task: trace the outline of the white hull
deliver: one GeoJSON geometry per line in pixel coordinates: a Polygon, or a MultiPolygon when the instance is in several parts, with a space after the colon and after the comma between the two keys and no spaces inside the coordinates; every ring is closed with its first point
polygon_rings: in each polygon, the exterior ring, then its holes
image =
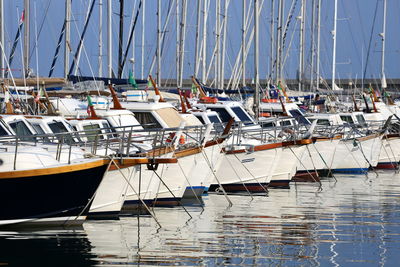
{"type": "Polygon", "coordinates": [[[112,216],[117,216],[120,212],[126,197],[125,195],[129,185],[132,182],[130,182],[137,172],[139,168],[138,166],[134,166],[126,168],[113,170],[109,170],[105,175],[97,191],[89,212],[90,217],[95,216],[103,217],[112,216]]]}
{"type": "Polygon", "coordinates": [[[336,147],[334,156],[333,160],[331,164],[331,168],[335,171],[352,172],[360,172],[367,171],[371,163],[374,168],[378,162],[381,144],[381,138],[379,135],[378,137],[368,138],[370,139],[354,142],[354,139],[348,140],[341,140],[336,147]]]}
{"type": "Polygon", "coordinates": [[[297,169],[301,166],[300,161],[304,154],[306,150],[306,145],[302,145],[300,146],[295,146],[283,147],[276,164],[272,173],[271,182],[272,185],[277,184],[279,186],[280,183],[285,182],[287,183],[291,181],[292,177],[296,174],[297,169]]]}
{"type": "Polygon", "coordinates": [[[236,146],[235,149],[237,152],[223,154],[219,164],[216,167],[216,171],[215,173],[218,180],[211,174],[210,177],[213,181],[211,183],[215,185],[219,182],[223,185],[235,184],[240,185],[245,184],[266,185],[270,182],[272,174],[272,170],[275,164],[277,155],[278,155],[281,148],[273,148],[262,150],[254,150],[244,146],[236,146]]]}
{"type": "Polygon", "coordinates": [[[328,139],[326,140],[317,140],[315,143],[307,145],[306,151],[304,153],[302,159],[302,163],[298,170],[301,171],[327,170],[332,162],[334,155],[335,149],[341,139],[328,139]]]}
{"type": "Polygon", "coordinates": [[[399,162],[400,160],[400,137],[391,137],[387,138],[383,138],[382,141],[382,146],[380,152],[379,159],[379,163],[392,163],[394,164],[399,162]]]}

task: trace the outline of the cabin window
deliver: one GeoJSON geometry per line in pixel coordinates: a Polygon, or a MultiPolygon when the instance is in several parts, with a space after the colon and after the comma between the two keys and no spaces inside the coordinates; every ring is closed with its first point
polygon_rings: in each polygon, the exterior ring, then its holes
{"type": "Polygon", "coordinates": [[[23,141],[35,141],[35,138],[32,136],[33,134],[27,126],[23,121],[15,121],[17,122],[12,122],[9,124],[10,126],[14,131],[18,137],[23,137],[21,136],[25,137],[20,139],[23,141]]]}
{"type": "Polygon", "coordinates": [[[245,122],[245,125],[252,124],[253,124],[253,122],[252,120],[247,114],[241,107],[233,107],[231,108],[234,112],[239,118],[242,122],[245,122]]]}
{"type": "Polygon", "coordinates": [[[49,126],[53,133],[64,133],[69,131],[67,129],[62,122],[58,121],[53,121],[55,122],[48,123],[48,127],[49,126]]]}
{"type": "Polygon", "coordinates": [[[104,132],[107,133],[111,133],[112,131],[111,127],[110,126],[107,122],[102,122],[102,127],[104,132]]]}
{"type": "Polygon", "coordinates": [[[96,135],[98,135],[100,139],[104,139],[105,138],[101,135],[99,135],[101,133],[101,131],[99,125],[95,124],[90,124],[92,125],[84,125],[83,128],[85,132],[85,137],[86,137],[88,141],[94,141],[96,139],[96,135]]]}
{"type": "Polygon", "coordinates": [[[352,116],[347,116],[343,115],[339,117],[343,120],[341,121],[347,122],[351,124],[354,124],[354,122],[352,118],[350,117],[352,116]]]}
{"type": "Polygon", "coordinates": [[[181,122],[183,122],[183,120],[179,114],[175,109],[171,108],[164,108],[156,110],[156,112],[162,119],[167,125],[170,128],[175,128],[180,126],[181,122]]]}
{"type": "Polygon", "coordinates": [[[2,127],[0,127],[0,136],[7,136],[8,134],[6,130],[2,127]]]}
{"type": "MultiPolygon", "coordinates": [[[[40,124],[36,124],[32,123],[31,124],[35,130],[37,134],[41,135],[45,135],[46,134],[41,125],[40,124]]],[[[50,142],[50,139],[47,137],[43,136],[42,139],[45,141],[50,142]]]]}
{"type": "Polygon", "coordinates": [[[304,116],[300,110],[289,110],[289,112],[296,120],[299,124],[302,124],[309,125],[310,123],[304,116]]]}
{"type": "Polygon", "coordinates": [[[117,115],[107,116],[106,118],[110,124],[114,127],[136,126],[139,126],[139,130],[140,129],[141,129],[140,125],[138,123],[138,122],[133,114],[123,114],[121,115],[117,115]]]}
{"type": "Polygon", "coordinates": [[[44,130],[42,128],[39,124],[31,124],[35,130],[38,134],[45,134],[44,130]]]}
{"type": "MultiPolygon", "coordinates": [[[[48,123],[48,125],[54,134],[63,133],[69,133],[68,129],[65,126],[62,122],[58,121],[53,121],[55,122],[48,123]]],[[[72,135],[68,134],[67,135],[63,135],[64,141],[64,142],[71,143],[75,143],[75,141],[72,135]]]]}
{"type": "Polygon", "coordinates": [[[144,129],[151,129],[155,128],[157,129],[162,128],[161,126],[154,116],[149,112],[135,112],[135,116],[144,129]]]}
{"type": "Polygon", "coordinates": [[[208,117],[210,121],[210,122],[215,123],[221,123],[221,120],[217,117],[219,116],[213,115],[209,115],[208,117]]]}
{"type": "Polygon", "coordinates": [[[228,122],[231,118],[232,117],[225,108],[220,108],[210,107],[209,109],[218,113],[220,118],[221,118],[222,122],[228,122]]]}
{"type": "Polygon", "coordinates": [[[292,125],[290,120],[285,120],[287,121],[280,121],[280,126],[291,126],[292,125]]]}
{"type": "Polygon", "coordinates": [[[330,126],[330,121],[326,119],[318,119],[317,122],[318,125],[321,125],[330,126]]]}
{"type": "Polygon", "coordinates": [[[364,124],[366,122],[364,117],[362,116],[364,115],[359,115],[361,114],[357,115],[356,116],[357,120],[359,124],[364,124]]]}
{"type": "Polygon", "coordinates": [[[206,124],[204,120],[201,115],[199,116],[194,115],[197,117],[197,118],[203,125],[206,124]]]}
{"type": "Polygon", "coordinates": [[[269,122],[265,123],[262,123],[262,127],[265,128],[270,128],[275,127],[275,123],[273,122],[269,122]]]}

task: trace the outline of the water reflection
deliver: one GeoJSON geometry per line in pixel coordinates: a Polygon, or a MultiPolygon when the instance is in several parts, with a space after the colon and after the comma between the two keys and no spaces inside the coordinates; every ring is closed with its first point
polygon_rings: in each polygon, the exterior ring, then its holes
{"type": "Polygon", "coordinates": [[[186,207],[193,218],[189,217],[182,208],[156,208],[155,213],[162,227],[160,229],[151,217],[124,217],[117,221],[101,221],[85,222],[83,229],[73,230],[0,233],[1,254],[0,263],[21,263],[29,259],[29,263],[42,263],[58,262],[67,265],[219,265],[276,265],[347,266],[351,265],[372,266],[396,265],[399,258],[400,212],[400,177],[390,172],[381,172],[377,178],[373,173],[368,176],[338,176],[336,184],[333,179],[323,180],[323,190],[318,192],[318,186],[314,184],[301,183],[294,185],[289,189],[270,190],[269,197],[255,196],[253,200],[247,196],[229,196],[234,205],[230,208],[223,195],[209,195],[204,198],[205,209],[200,206],[186,207]],[[25,257],[20,257],[22,250],[25,257]]]}
{"type": "Polygon", "coordinates": [[[0,265],[13,266],[79,266],[96,264],[95,257],[91,252],[91,245],[84,230],[80,228],[65,230],[45,230],[35,231],[13,232],[0,232],[0,265]]]}

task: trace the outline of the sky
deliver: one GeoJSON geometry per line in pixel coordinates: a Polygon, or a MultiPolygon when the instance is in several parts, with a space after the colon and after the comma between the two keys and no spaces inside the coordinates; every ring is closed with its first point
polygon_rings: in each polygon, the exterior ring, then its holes
{"type": "MultiPolygon", "coordinates": [[[[383,0],[338,0],[338,4],[336,78],[362,78],[366,66],[366,78],[379,78],[381,65],[381,37],[383,18],[383,0]]],[[[31,50],[30,67],[41,76],[47,76],[54,54],[58,38],[64,19],[64,0],[31,0],[31,50]],[[37,49],[34,49],[36,36],[38,36],[37,49]],[[40,31],[40,35],[35,34],[40,31]]],[[[143,11],[139,17],[135,32],[134,55],[130,47],[128,58],[135,58],[134,74],[135,78],[147,77],[155,54],[156,44],[157,0],[144,0],[146,5],[144,26],[142,23],[143,11]],[[142,62],[142,30],[143,26],[145,30],[144,58],[142,62]]],[[[400,0],[387,0],[386,60],[385,71],[387,78],[400,78],[400,69],[398,65],[400,57],[400,0]]],[[[242,0],[231,0],[228,10],[226,44],[225,79],[229,78],[241,46],[242,0]]],[[[79,69],[81,75],[98,76],[99,38],[99,0],[97,0],[84,43],[79,69]]],[[[299,46],[299,22],[296,18],[299,14],[301,0],[285,0],[285,17],[288,16],[290,5],[295,4],[293,16],[288,29],[286,41],[284,74],[285,78],[295,78],[298,70],[299,46]]],[[[322,78],[331,79],[332,54],[333,0],[322,0],[321,13],[321,48],[320,65],[322,78]]],[[[260,78],[268,78],[270,71],[270,34],[269,25],[271,10],[271,0],[258,0],[262,3],[260,19],[260,78]]],[[[194,72],[196,16],[197,12],[197,0],[188,0],[186,38],[184,56],[184,78],[189,78],[194,72]]],[[[162,60],[162,78],[176,79],[176,59],[175,55],[176,43],[175,6],[165,33],[165,41],[162,60]]],[[[5,55],[9,55],[23,7],[23,0],[5,0],[5,55]]],[[[72,6],[71,43],[73,54],[77,48],[80,35],[82,31],[90,0],[73,0],[72,6]]],[[[207,40],[207,68],[210,64],[211,54],[215,44],[215,0],[211,0],[208,11],[207,40]]],[[[111,0],[113,7],[113,70],[117,72],[118,48],[118,26],[119,0],[111,0]]],[[[138,5],[139,0],[125,0],[124,26],[124,51],[127,41],[130,25],[138,5]]],[[[310,52],[311,0],[306,0],[307,7],[306,26],[306,69],[309,77],[310,67],[310,52]]],[[[103,0],[103,72],[105,77],[107,65],[106,0],[103,0]]],[[[11,69],[16,69],[13,73],[16,77],[21,76],[21,59],[22,43],[19,44],[11,69]]],[[[251,45],[246,66],[246,77],[252,79],[254,72],[254,53],[251,45]]],[[[53,76],[63,77],[63,45],[53,76]]],[[[167,14],[167,8],[174,0],[161,0],[162,4],[161,14],[164,22],[167,14]]],[[[128,62],[123,74],[127,78],[129,69],[133,64],[128,62]]],[[[211,66],[209,78],[213,78],[214,74],[211,66]]],[[[248,27],[253,28],[253,19],[248,27]]],[[[247,6],[254,2],[247,0],[247,6]]],[[[154,67],[152,74],[156,73],[154,67]]]]}

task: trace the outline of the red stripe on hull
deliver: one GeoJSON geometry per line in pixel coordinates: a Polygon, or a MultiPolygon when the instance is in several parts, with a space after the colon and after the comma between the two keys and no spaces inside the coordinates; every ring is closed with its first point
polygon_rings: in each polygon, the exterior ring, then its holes
{"type": "Polygon", "coordinates": [[[399,168],[399,164],[396,162],[391,163],[389,162],[385,162],[383,163],[378,163],[376,167],[374,168],[377,169],[397,169],[399,168]]]}
{"type": "Polygon", "coordinates": [[[269,188],[289,188],[289,186],[290,180],[271,180],[270,185],[269,183],[269,188]]]}
{"type": "Polygon", "coordinates": [[[320,180],[319,176],[317,172],[297,172],[295,176],[291,179],[294,181],[299,182],[320,182],[320,180]]]}

